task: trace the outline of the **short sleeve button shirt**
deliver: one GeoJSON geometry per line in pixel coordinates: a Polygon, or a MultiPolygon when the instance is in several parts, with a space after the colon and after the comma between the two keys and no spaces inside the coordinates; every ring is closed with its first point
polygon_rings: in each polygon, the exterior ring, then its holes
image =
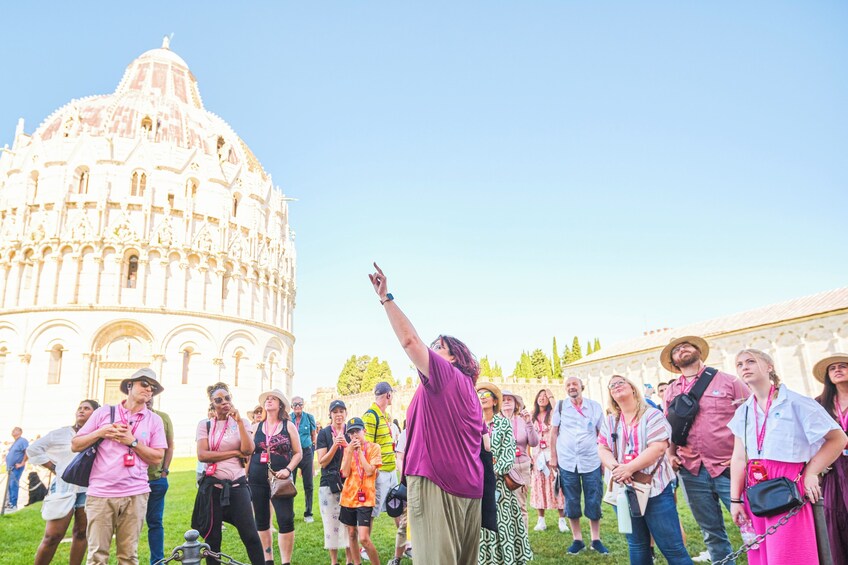
{"type": "Polygon", "coordinates": [[[560,468],[570,472],[587,473],[593,471],[599,467],[601,463],[598,453],[597,441],[604,410],[599,403],[584,397],[579,411],[569,399],[565,399],[557,403],[552,419],[552,426],[559,429],[556,443],[557,459],[560,468]]]}

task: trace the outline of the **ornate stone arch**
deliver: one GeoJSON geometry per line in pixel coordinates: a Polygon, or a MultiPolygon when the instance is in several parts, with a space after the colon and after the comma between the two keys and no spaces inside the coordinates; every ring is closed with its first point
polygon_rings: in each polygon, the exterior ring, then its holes
{"type": "Polygon", "coordinates": [[[106,403],[113,403],[123,398],[123,394],[119,388],[119,382],[140,368],[151,366],[158,374],[160,369],[154,362],[157,356],[155,352],[153,334],[146,326],[134,320],[126,319],[118,319],[101,326],[93,335],[91,346],[91,357],[89,381],[89,395],[99,398],[103,398],[106,403]]]}

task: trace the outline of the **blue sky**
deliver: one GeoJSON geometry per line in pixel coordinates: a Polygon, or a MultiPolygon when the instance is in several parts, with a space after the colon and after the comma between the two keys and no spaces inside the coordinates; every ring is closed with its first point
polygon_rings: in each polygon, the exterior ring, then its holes
{"type": "Polygon", "coordinates": [[[848,5],[843,2],[608,2],[336,2],[227,4],[206,2],[86,3],[15,3],[4,7],[0,143],[11,143],[17,118],[24,116],[28,133],[70,98],[113,92],[129,62],[173,32],[172,49],[186,60],[198,80],[206,108],[227,119],[294,203],[289,217],[297,235],[299,286],[295,319],[295,393],[333,384],[347,356],[364,353],[387,359],[398,379],[411,373],[366,277],[373,259],[384,267],[392,291],[425,340],[450,332],[510,371],[522,350],[549,349],[554,335],[562,348],[575,334],[609,343],[641,335],[643,330],[689,323],[845,285],[848,101],[848,5]]]}

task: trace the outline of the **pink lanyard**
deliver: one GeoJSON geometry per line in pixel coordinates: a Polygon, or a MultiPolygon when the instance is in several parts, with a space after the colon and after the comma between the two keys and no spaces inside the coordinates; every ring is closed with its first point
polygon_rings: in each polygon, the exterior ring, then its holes
{"type": "MultiPolygon", "coordinates": [[[[210,443],[210,451],[218,451],[221,444],[230,418],[229,419],[229,415],[223,425],[222,430],[218,438],[217,443],[214,444],[210,443]]],[[[214,442],[214,436],[217,425],[217,419],[215,419],[213,423],[211,436],[212,435],[214,442]]]]}
{"type": "Polygon", "coordinates": [[[267,430],[265,430],[263,425],[263,431],[266,435],[266,438],[270,438],[271,436],[276,435],[282,431],[283,420],[279,424],[280,429],[279,431],[275,431],[269,435],[267,434],[267,430]]]}
{"type": "Polygon", "coordinates": [[[583,412],[580,406],[577,405],[572,403],[572,405],[582,417],[588,419],[583,412]]]}
{"type": "Polygon", "coordinates": [[[848,411],[844,412],[842,410],[837,397],[834,401],[834,405],[837,416],[837,419],[841,426],[843,430],[848,431],[848,411]]]}
{"type": "MultiPolygon", "coordinates": [[[[132,428],[131,432],[134,437],[136,432],[136,431],[144,415],[140,413],[136,415],[136,419],[135,423],[132,428]]],[[[124,425],[129,425],[128,421],[124,414],[124,412],[119,410],[119,413],[121,420],[124,425]]]]}
{"type": "MultiPolygon", "coordinates": [[[[361,466],[358,454],[354,454],[354,458],[358,474],[360,478],[360,484],[364,479],[364,471],[361,466]]],[[[368,442],[364,442],[362,449],[362,455],[367,457],[367,452],[368,442]]],[[[360,491],[361,489],[361,483],[360,485],[360,491]]]]}
{"type": "Polygon", "coordinates": [[[635,417],[629,426],[622,422],[622,430],[623,448],[626,449],[632,438],[633,441],[633,449],[630,451],[637,457],[639,453],[638,446],[638,423],[635,417]]]}
{"type": "Polygon", "coordinates": [[[540,415],[537,418],[537,422],[539,427],[539,431],[540,435],[544,435],[547,431],[546,426],[544,423],[544,418],[542,414],[538,414],[540,415]]]}
{"type": "MultiPolygon", "coordinates": [[[[766,430],[766,424],[772,401],[775,387],[771,385],[769,392],[768,398],[764,412],[764,420],[762,428],[759,428],[757,407],[755,405],[755,430],[756,434],[758,455],[761,455],[763,447],[766,430]]],[[[756,404],[756,399],[754,401],[756,404]]]]}
{"type": "MultiPolygon", "coordinates": [[[[511,423],[514,434],[515,435],[517,434],[516,417],[513,415],[511,418],[511,423]]],[[[522,454],[522,452],[520,448],[517,443],[517,437],[516,439],[516,454],[515,452],[516,457],[520,457],[522,454]]]]}
{"type": "MultiPolygon", "coordinates": [[[[337,433],[336,432],[331,426],[330,429],[333,438],[335,439],[336,437],[340,435],[344,436],[344,432],[343,430],[337,433]]],[[[347,445],[347,441],[345,439],[345,445],[347,445]]]]}

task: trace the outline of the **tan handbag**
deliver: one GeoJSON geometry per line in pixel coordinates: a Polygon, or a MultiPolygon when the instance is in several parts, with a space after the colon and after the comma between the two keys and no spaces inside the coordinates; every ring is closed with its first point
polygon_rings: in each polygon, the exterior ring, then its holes
{"type": "Polygon", "coordinates": [[[524,479],[521,474],[519,470],[514,466],[508,473],[503,476],[505,483],[505,485],[509,490],[514,491],[524,486],[525,486],[524,479]]]}
{"type": "Polygon", "coordinates": [[[276,498],[285,499],[292,498],[297,495],[297,489],[291,473],[287,478],[283,479],[277,478],[271,466],[270,441],[266,441],[266,450],[268,454],[268,478],[270,490],[270,496],[272,499],[276,498]]]}

